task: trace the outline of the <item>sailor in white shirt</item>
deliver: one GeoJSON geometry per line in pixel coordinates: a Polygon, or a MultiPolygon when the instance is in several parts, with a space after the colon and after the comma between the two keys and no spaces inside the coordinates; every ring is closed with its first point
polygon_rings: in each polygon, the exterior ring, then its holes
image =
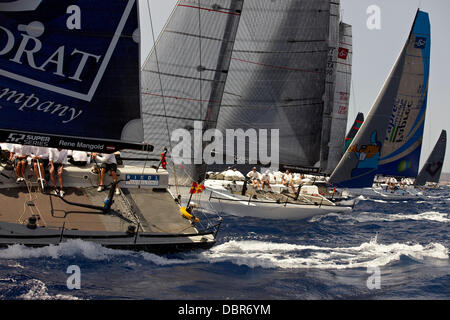
{"type": "Polygon", "coordinates": [[[288,187],[290,186],[292,189],[294,194],[295,192],[296,194],[296,190],[293,181],[293,177],[289,170],[286,170],[286,173],[283,175],[282,180],[282,184],[288,187]]]}
{"type": "Polygon", "coordinates": [[[270,180],[270,170],[266,170],[266,172],[262,175],[261,182],[262,180],[262,184],[261,186],[262,190],[264,190],[264,186],[267,185],[269,189],[269,191],[271,191],[270,180]]]}
{"type": "Polygon", "coordinates": [[[27,161],[28,155],[29,157],[32,153],[32,147],[30,146],[23,146],[18,144],[14,144],[11,151],[11,160],[14,160],[16,171],[17,178],[16,183],[22,182],[25,180],[24,176],[26,167],[28,163],[27,161]]]}
{"type": "Polygon", "coordinates": [[[86,166],[89,162],[90,158],[87,152],[83,151],[72,150],[68,151],[68,156],[72,158],[68,160],[70,163],[76,166],[80,166],[82,167],[86,166]]]}
{"type": "Polygon", "coordinates": [[[251,171],[247,174],[247,177],[250,178],[252,185],[256,190],[261,190],[260,182],[260,175],[257,171],[256,167],[253,167],[251,171]]]}
{"type": "Polygon", "coordinates": [[[2,153],[1,156],[1,160],[3,161],[10,160],[10,156],[11,154],[10,152],[13,146],[12,144],[5,143],[1,143],[0,145],[0,149],[2,153]]]}
{"type": "Polygon", "coordinates": [[[49,149],[45,147],[32,147],[32,152],[31,156],[32,158],[33,169],[39,183],[42,179],[42,183],[45,183],[45,168],[47,168],[49,163],[49,149]]]}
{"type": "MultiPolygon", "coordinates": [[[[104,181],[104,175],[109,171],[110,171],[114,181],[115,182],[119,181],[116,173],[117,169],[117,162],[114,154],[108,154],[100,153],[102,154],[92,153],[92,158],[97,164],[100,163],[99,184],[97,191],[100,192],[105,190],[104,181]]],[[[120,195],[120,190],[117,184],[116,187],[115,193],[120,195]]]]}
{"type": "Polygon", "coordinates": [[[68,151],[64,149],[57,149],[53,148],[49,150],[49,166],[50,178],[52,182],[55,189],[53,193],[62,197],[63,197],[65,193],[63,190],[63,177],[62,179],[64,165],[67,164],[67,155],[68,151]],[[55,172],[57,173],[60,187],[58,191],[56,180],[55,177],[55,172]]]}

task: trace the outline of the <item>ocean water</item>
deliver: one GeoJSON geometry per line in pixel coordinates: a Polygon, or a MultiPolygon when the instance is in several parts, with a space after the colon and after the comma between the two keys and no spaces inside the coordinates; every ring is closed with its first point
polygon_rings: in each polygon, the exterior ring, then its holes
{"type": "Polygon", "coordinates": [[[450,238],[450,188],[434,191],[421,201],[387,201],[361,197],[353,212],[345,214],[332,213],[303,221],[278,221],[235,217],[222,213],[224,221],[218,237],[218,243],[210,250],[159,256],[144,252],[133,252],[108,249],[89,242],[72,241],[56,246],[34,249],[17,245],[0,250],[0,299],[27,300],[55,300],[59,299],[78,300],[117,299],[194,300],[295,300],[318,299],[450,299],[450,262],[449,258],[450,238]],[[67,273],[69,266],[76,265],[80,271],[80,289],[69,289],[67,282],[72,273],[67,273]]]}

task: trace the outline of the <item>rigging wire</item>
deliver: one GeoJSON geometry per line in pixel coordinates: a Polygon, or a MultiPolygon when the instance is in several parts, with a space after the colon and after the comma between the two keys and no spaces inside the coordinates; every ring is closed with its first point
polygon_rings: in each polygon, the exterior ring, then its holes
{"type": "MultiPolygon", "coordinates": [[[[170,150],[172,150],[172,145],[170,137],[170,132],[169,125],[167,117],[167,112],[165,100],[164,95],[164,89],[161,75],[158,55],[157,50],[156,40],[151,10],[150,0],[147,1],[148,7],[149,17],[152,35],[154,50],[159,82],[162,95],[161,96],[163,107],[167,132],[169,143],[170,150]]],[[[172,159],[173,165],[173,170],[175,182],[176,192],[179,196],[180,195],[177,178],[176,169],[175,163],[174,163],[172,159]]]]}

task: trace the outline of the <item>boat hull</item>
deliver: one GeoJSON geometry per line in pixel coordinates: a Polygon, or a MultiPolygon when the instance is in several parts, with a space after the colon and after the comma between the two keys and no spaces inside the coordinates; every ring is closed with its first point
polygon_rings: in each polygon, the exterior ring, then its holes
{"type": "MultiPolygon", "coordinates": [[[[34,247],[41,247],[60,244],[72,240],[81,240],[96,243],[108,248],[149,252],[159,254],[172,253],[196,249],[207,249],[213,246],[220,223],[200,229],[194,224],[182,217],[179,206],[166,188],[167,174],[163,169],[158,172],[151,168],[144,171],[140,168],[129,166],[119,166],[120,173],[120,194],[114,196],[111,209],[105,211],[103,205],[110,190],[99,192],[96,186],[98,179],[91,166],[81,168],[68,166],[64,170],[64,188],[66,192],[64,198],[53,194],[51,186],[46,185],[44,191],[35,180],[34,174],[29,167],[25,174],[26,182],[16,183],[13,171],[0,170],[0,196],[0,248],[16,244],[34,247]],[[147,179],[142,182],[152,182],[135,187],[129,177],[134,178],[139,172],[141,176],[157,177],[151,180],[147,179]],[[29,222],[34,219],[34,223],[29,222]]],[[[113,181],[107,174],[104,181],[107,186],[113,181]]]]}
{"type": "MultiPolygon", "coordinates": [[[[225,189],[218,190],[207,187],[205,191],[200,195],[193,197],[193,205],[198,207],[203,210],[217,212],[240,217],[254,217],[263,219],[282,220],[304,220],[316,216],[331,213],[339,213],[352,212],[355,200],[351,200],[337,205],[323,205],[319,202],[316,204],[298,204],[291,201],[281,202],[258,200],[253,199],[239,195],[233,194],[229,191],[225,189]]],[[[189,197],[189,188],[179,189],[178,190],[182,195],[182,202],[185,206],[189,197]]],[[[175,192],[175,190],[170,191],[175,192]]]]}
{"type": "Polygon", "coordinates": [[[199,249],[210,249],[215,243],[215,236],[214,232],[193,234],[168,234],[148,233],[144,232],[135,234],[130,234],[118,232],[91,232],[71,230],[51,230],[43,228],[30,229],[23,225],[0,222],[0,247],[4,248],[9,246],[18,244],[30,247],[43,247],[53,245],[58,245],[65,242],[73,240],[80,240],[99,244],[107,248],[116,249],[138,251],[144,251],[159,254],[175,253],[185,251],[199,249]]]}

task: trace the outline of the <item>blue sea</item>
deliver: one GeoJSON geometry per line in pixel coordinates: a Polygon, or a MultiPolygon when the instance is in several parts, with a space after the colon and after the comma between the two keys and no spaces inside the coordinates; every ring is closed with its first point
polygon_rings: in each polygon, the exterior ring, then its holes
{"type": "Polygon", "coordinates": [[[111,250],[89,242],[71,241],[56,246],[34,249],[16,245],[0,250],[0,299],[5,300],[99,300],[122,299],[191,300],[248,300],[378,299],[450,299],[450,264],[449,259],[450,237],[450,187],[430,192],[424,199],[413,201],[388,201],[361,197],[353,212],[344,214],[332,213],[302,221],[279,221],[236,217],[221,213],[224,220],[215,246],[209,250],[159,256],[149,253],[111,250]],[[71,273],[67,273],[69,266],[79,266],[80,289],[69,289],[67,283],[71,273]]]}

